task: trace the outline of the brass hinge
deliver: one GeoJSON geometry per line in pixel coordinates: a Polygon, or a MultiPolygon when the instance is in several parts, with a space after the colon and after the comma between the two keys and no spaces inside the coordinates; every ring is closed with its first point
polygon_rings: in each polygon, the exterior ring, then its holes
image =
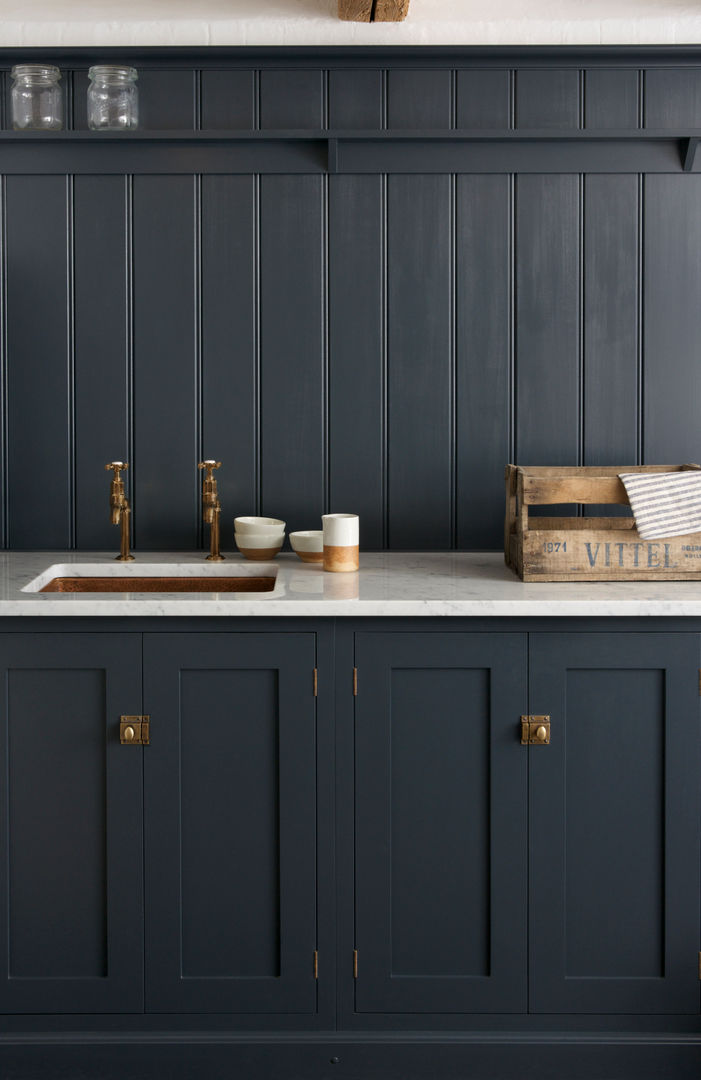
{"type": "Polygon", "coordinates": [[[316,666],[313,670],[313,696],[316,697],[318,696],[318,672],[316,666]]]}
{"type": "Polygon", "coordinates": [[[122,715],[120,718],[120,743],[127,745],[149,745],[150,739],[150,715],[122,715]]]}
{"type": "Polygon", "coordinates": [[[357,667],[353,667],[353,695],[357,697],[358,689],[358,671],[357,667]]]}
{"type": "Polygon", "coordinates": [[[358,979],[358,950],[354,948],[353,955],[353,975],[354,979],[358,979]]]}
{"type": "Polygon", "coordinates": [[[318,980],[318,972],[319,968],[318,963],[318,951],[314,949],[313,956],[313,976],[315,980],[318,980]]]}

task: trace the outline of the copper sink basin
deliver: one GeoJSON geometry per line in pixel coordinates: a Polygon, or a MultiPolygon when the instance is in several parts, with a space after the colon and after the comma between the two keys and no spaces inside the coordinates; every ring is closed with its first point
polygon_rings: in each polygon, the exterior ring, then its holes
{"type": "Polygon", "coordinates": [[[131,575],[127,576],[107,576],[55,577],[38,591],[44,592],[75,593],[132,593],[136,592],[149,593],[215,593],[271,592],[274,588],[276,579],[272,576],[207,576],[197,577],[189,576],[155,577],[131,575]]]}

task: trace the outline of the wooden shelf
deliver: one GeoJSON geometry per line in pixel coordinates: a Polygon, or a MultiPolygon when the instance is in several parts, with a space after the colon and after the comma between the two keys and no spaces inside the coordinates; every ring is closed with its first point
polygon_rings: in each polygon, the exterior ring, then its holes
{"type": "Polygon", "coordinates": [[[137,131],[132,133],[80,131],[42,132],[0,131],[0,172],[12,174],[54,171],[80,174],[131,173],[365,173],[569,173],[674,173],[695,171],[701,129],[556,130],[551,129],[503,130],[325,130],[137,131]]]}

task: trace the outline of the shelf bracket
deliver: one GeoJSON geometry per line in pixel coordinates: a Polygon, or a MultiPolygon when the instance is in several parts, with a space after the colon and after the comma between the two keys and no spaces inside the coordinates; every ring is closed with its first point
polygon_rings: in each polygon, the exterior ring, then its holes
{"type": "Polygon", "coordinates": [[[696,153],[700,139],[696,137],[690,137],[682,141],[682,165],[683,171],[687,173],[693,170],[695,161],[696,153]]]}

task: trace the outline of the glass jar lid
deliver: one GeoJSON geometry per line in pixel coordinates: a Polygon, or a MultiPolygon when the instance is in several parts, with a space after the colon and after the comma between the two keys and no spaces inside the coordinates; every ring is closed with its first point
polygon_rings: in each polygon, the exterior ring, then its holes
{"type": "Polygon", "coordinates": [[[95,65],[90,67],[88,73],[90,80],[102,82],[135,82],[138,78],[138,74],[136,69],[130,66],[118,65],[95,65]]]}

